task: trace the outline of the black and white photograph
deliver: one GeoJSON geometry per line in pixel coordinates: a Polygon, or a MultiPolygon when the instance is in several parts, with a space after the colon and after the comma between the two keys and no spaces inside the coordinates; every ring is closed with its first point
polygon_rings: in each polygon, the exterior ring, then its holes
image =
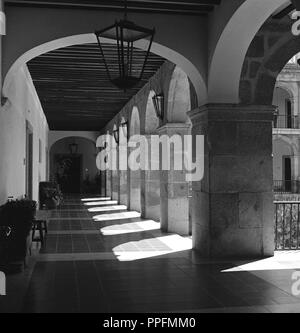
{"type": "Polygon", "coordinates": [[[114,328],[127,330],[171,328],[199,328],[203,314],[300,313],[300,0],[0,0],[0,320],[19,314],[55,316],[73,314],[79,319],[92,314],[98,329],[114,328]]]}

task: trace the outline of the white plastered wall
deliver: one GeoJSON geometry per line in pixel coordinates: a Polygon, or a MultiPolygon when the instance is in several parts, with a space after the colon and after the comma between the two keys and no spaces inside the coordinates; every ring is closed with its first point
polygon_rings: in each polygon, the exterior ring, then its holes
{"type": "Polygon", "coordinates": [[[25,171],[26,119],[33,128],[33,199],[38,200],[38,182],[46,180],[46,149],[48,146],[48,124],[30,75],[26,65],[22,65],[15,74],[8,87],[6,95],[8,99],[3,107],[1,107],[0,116],[0,205],[6,201],[8,196],[20,197],[25,194],[25,171]],[[41,144],[42,159],[39,164],[39,140],[41,140],[41,144]]]}

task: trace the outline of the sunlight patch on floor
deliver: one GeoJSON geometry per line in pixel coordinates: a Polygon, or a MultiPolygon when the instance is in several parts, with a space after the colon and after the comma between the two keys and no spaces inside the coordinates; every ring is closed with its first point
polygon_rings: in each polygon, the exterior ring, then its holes
{"type": "Polygon", "coordinates": [[[149,239],[145,239],[135,242],[125,243],[113,248],[113,252],[116,256],[119,261],[132,261],[142,259],[155,257],[190,250],[192,249],[192,241],[190,237],[184,237],[177,235],[166,235],[168,236],[156,237],[149,239]]]}
{"type": "Polygon", "coordinates": [[[93,216],[93,220],[96,222],[108,221],[115,220],[119,220],[133,218],[137,218],[141,217],[141,213],[133,211],[129,211],[124,212],[116,213],[97,215],[93,216]]]}
{"type": "Polygon", "coordinates": [[[274,257],[272,257],[260,260],[250,262],[246,263],[245,262],[238,264],[238,266],[228,269],[221,271],[224,272],[231,272],[252,271],[256,271],[279,270],[285,270],[300,269],[300,251],[285,251],[281,252],[275,252],[274,257]]]}
{"type": "Polygon", "coordinates": [[[160,223],[156,222],[152,220],[145,220],[147,221],[134,222],[122,224],[113,225],[102,228],[100,230],[101,233],[106,236],[113,235],[125,234],[130,233],[147,231],[154,230],[159,230],[160,228],[160,223]]]}
{"type": "Polygon", "coordinates": [[[80,200],[84,202],[95,201],[102,201],[111,200],[111,198],[109,197],[97,197],[93,198],[84,198],[80,200]]]}
{"type": "Polygon", "coordinates": [[[89,208],[88,211],[91,212],[99,212],[106,211],[123,210],[127,210],[127,207],[124,205],[114,205],[110,206],[104,207],[99,207],[89,208]]]}
{"type": "Polygon", "coordinates": [[[107,200],[105,201],[99,201],[85,202],[84,205],[87,206],[98,206],[113,205],[117,205],[118,203],[118,201],[114,200],[107,200]]]}

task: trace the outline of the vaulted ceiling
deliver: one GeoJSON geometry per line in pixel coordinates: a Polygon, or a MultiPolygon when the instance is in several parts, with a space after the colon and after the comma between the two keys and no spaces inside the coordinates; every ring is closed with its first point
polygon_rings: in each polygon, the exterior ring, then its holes
{"type": "MultiPolygon", "coordinates": [[[[33,59],[27,64],[44,111],[47,118],[50,129],[61,130],[99,130],[119,112],[123,107],[148,81],[157,71],[166,60],[154,54],[150,54],[144,73],[143,79],[137,86],[124,92],[115,87],[108,79],[104,64],[100,57],[97,44],[85,44],[58,49],[42,55],[33,59]]],[[[116,46],[107,43],[104,47],[105,54],[114,54],[113,50],[116,46]]],[[[144,51],[139,50],[134,61],[139,62],[144,59],[144,51]]],[[[118,68],[116,63],[115,67],[118,68]]]]}
{"type": "MultiPolygon", "coordinates": [[[[159,13],[198,15],[204,15],[213,10],[215,5],[219,5],[222,0],[128,0],[128,9],[132,12],[159,13]]],[[[60,7],[58,8],[67,7],[93,9],[123,11],[124,5],[124,0],[4,0],[7,5],[29,6],[60,7]]]]}

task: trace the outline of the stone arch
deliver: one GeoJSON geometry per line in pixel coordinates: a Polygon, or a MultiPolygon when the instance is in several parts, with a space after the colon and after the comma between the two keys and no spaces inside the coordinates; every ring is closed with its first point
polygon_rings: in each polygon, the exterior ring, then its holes
{"type": "Polygon", "coordinates": [[[187,112],[191,110],[191,100],[190,85],[189,80],[187,75],[180,67],[176,66],[173,72],[169,87],[167,103],[167,121],[177,123],[183,123],[187,122],[188,117],[187,116],[187,112]]]}
{"type": "Polygon", "coordinates": [[[99,173],[96,164],[96,144],[94,140],[80,136],[69,135],[71,136],[65,136],[55,141],[51,146],[49,153],[51,179],[57,181],[60,185],[63,192],[68,193],[67,189],[73,186],[69,187],[69,183],[77,182],[78,187],[78,191],[83,192],[87,191],[87,187],[88,183],[91,184],[96,182],[96,178],[99,173]],[[79,172],[78,177],[64,180],[61,173],[60,163],[61,159],[65,159],[69,160],[72,156],[71,152],[69,149],[69,145],[75,142],[78,146],[78,150],[75,154],[76,159],[80,160],[76,162],[72,158],[71,161],[72,165],[78,162],[79,172]]]}
{"type": "Polygon", "coordinates": [[[93,142],[96,143],[98,135],[98,133],[96,132],[74,131],[76,132],[64,131],[50,131],[49,134],[49,143],[48,141],[49,150],[50,150],[52,145],[56,143],[56,142],[65,138],[73,137],[84,138],[93,142]]]}
{"type": "MultiPolygon", "coordinates": [[[[90,33],[84,34],[70,36],[50,41],[35,47],[29,50],[16,59],[5,75],[2,92],[3,96],[7,97],[7,92],[12,79],[19,68],[32,59],[40,55],[51,51],[60,48],[76,45],[92,43],[96,42],[94,34],[90,33]]],[[[160,56],[181,67],[187,74],[194,86],[198,101],[206,101],[207,97],[207,89],[205,80],[193,63],[185,57],[176,51],[158,43],[154,42],[152,45],[151,52],[160,56]]],[[[146,40],[141,40],[136,43],[136,47],[146,51],[148,44],[146,40]]],[[[116,43],[112,40],[108,39],[103,39],[104,42],[109,43],[116,43]]]]}
{"type": "Polygon", "coordinates": [[[159,119],[156,114],[153,102],[153,98],[155,95],[156,94],[154,90],[151,90],[149,93],[146,107],[145,122],[145,134],[153,134],[155,131],[159,126],[159,119]]]}
{"type": "Polygon", "coordinates": [[[277,79],[279,74],[289,61],[300,51],[299,38],[293,35],[291,31],[291,27],[294,22],[288,14],[285,17],[279,20],[271,17],[265,22],[254,38],[248,49],[243,66],[240,81],[239,94],[241,102],[245,104],[257,104],[268,105],[272,103],[274,88],[278,83],[277,79]]]}
{"type": "Polygon", "coordinates": [[[222,5],[230,7],[235,6],[224,12],[229,12],[233,13],[230,18],[220,17],[220,22],[218,22],[220,26],[217,30],[222,32],[215,33],[216,45],[211,45],[212,53],[210,57],[208,80],[208,102],[213,103],[240,103],[240,79],[244,62],[249,46],[260,28],[275,11],[286,4],[287,0],[245,0],[241,5],[240,3],[232,4],[228,1],[222,5]]]}
{"type": "MultiPolygon", "coordinates": [[[[129,166],[129,201],[130,209],[136,211],[141,212],[141,171],[140,169],[136,170],[132,170],[129,166]]],[[[129,128],[130,137],[141,134],[140,133],[140,117],[138,107],[134,106],[131,112],[129,128]]],[[[129,148],[129,153],[132,153],[133,149],[134,148],[129,148]]]]}

